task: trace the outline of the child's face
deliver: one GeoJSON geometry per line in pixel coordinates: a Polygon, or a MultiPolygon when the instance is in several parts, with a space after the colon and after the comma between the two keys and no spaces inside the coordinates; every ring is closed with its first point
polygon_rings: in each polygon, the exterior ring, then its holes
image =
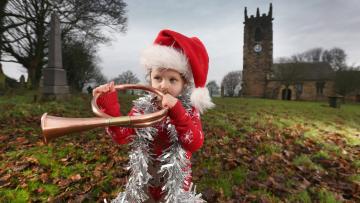
{"type": "Polygon", "coordinates": [[[179,72],[172,69],[157,68],[152,70],[150,75],[151,81],[151,86],[157,89],[158,89],[164,93],[168,93],[174,97],[176,97],[180,95],[183,90],[185,83],[185,82],[182,76],[179,72]]]}

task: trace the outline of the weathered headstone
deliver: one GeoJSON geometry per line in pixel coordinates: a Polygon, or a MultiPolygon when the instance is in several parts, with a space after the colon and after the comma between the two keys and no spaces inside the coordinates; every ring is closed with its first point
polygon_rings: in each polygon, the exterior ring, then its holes
{"type": "Polygon", "coordinates": [[[63,68],[62,63],[62,51],[60,23],[58,16],[54,12],[51,17],[51,21],[50,24],[51,28],[50,33],[48,62],[48,66],[43,69],[43,82],[42,95],[44,100],[53,99],[63,99],[68,97],[69,93],[69,88],[67,84],[66,72],[63,68]]]}
{"type": "Polygon", "coordinates": [[[23,88],[27,87],[26,86],[25,76],[23,75],[22,74],[19,80],[20,82],[20,87],[23,88]]]}

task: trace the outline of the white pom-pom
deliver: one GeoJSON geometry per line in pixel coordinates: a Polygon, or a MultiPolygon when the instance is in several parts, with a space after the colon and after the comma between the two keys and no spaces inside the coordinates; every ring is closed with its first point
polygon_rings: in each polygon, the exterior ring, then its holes
{"type": "Polygon", "coordinates": [[[197,109],[198,109],[200,113],[202,113],[206,110],[211,108],[215,106],[215,104],[211,102],[211,97],[210,97],[208,89],[205,87],[203,88],[194,88],[191,94],[190,101],[191,99],[191,104],[197,109]]]}

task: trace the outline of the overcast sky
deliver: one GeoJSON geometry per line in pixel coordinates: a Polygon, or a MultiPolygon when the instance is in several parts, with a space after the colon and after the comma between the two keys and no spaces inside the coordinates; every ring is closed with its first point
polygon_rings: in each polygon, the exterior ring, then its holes
{"type": "MultiPolygon", "coordinates": [[[[293,55],[315,47],[320,47],[327,49],[338,47],[343,48],[347,54],[347,61],[349,65],[360,65],[360,0],[275,0],[271,1],[263,0],[185,0],[181,1],[175,0],[127,0],[128,29],[125,34],[112,34],[113,41],[109,44],[101,45],[99,49],[100,65],[105,76],[110,79],[127,70],[133,71],[144,82],[144,72],[138,63],[141,50],[152,43],[158,33],[162,29],[171,29],[189,36],[196,36],[202,40],[208,51],[210,62],[208,81],[215,80],[220,83],[224,75],[230,71],[242,69],[243,61],[243,52],[244,7],[248,7],[248,16],[256,14],[256,8],[259,7],[261,13],[268,13],[270,1],[273,3],[273,50],[274,58],[293,55]]],[[[4,71],[10,76],[18,78],[22,71],[7,65],[4,71]]]]}

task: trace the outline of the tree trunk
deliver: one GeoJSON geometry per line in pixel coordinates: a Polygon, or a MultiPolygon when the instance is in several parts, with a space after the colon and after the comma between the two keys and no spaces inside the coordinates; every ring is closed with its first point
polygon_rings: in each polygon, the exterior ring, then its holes
{"type": "Polygon", "coordinates": [[[31,66],[27,67],[26,68],[28,72],[28,83],[27,81],[28,85],[27,84],[28,88],[32,89],[36,89],[36,72],[35,67],[31,66]]]}
{"type": "Polygon", "coordinates": [[[42,72],[42,66],[40,62],[42,59],[38,58],[41,56],[35,56],[31,59],[30,64],[28,67],[25,68],[28,70],[28,87],[31,89],[37,89],[39,86],[39,84],[42,72]]]}

